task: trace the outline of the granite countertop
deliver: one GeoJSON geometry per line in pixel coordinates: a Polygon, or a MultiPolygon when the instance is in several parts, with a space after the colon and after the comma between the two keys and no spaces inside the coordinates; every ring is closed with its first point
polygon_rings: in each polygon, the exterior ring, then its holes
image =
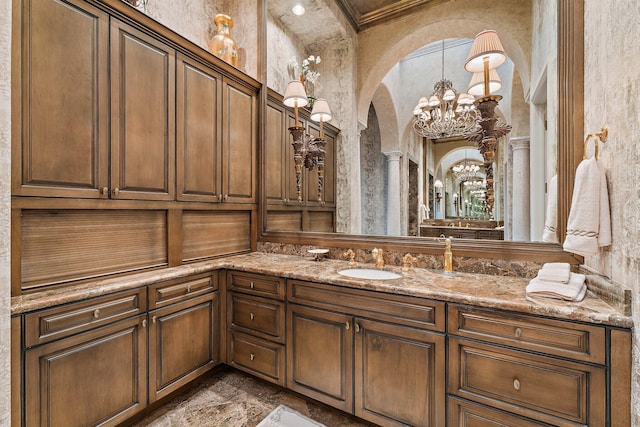
{"type": "MultiPolygon", "coordinates": [[[[401,295],[406,295],[518,312],[627,328],[634,326],[632,318],[622,314],[590,291],[582,302],[569,302],[547,298],[525,296],[525,289],[528,279],[467,273],[457,273],[453,276],[447,276],[432,270],[416,268],[404,273],[400,267],[386,267],[385,269],[402,274],[403,278],[387,280],[353,279],[336,273],[342,269],[349,268],[347,261],[331,260],[315,261],[310,257],[304,257],[253,252],[248,254],[232,256],[170,268],[99,280],[84,284],[43,291],[11,298],[11,314],[18,314],[146,285],[158,282],[219,269],[233,269],[294,279],[324,283],[401,295]]],[[[358,264],[355,268],[372,268],[372,264],[358,264]]]]}

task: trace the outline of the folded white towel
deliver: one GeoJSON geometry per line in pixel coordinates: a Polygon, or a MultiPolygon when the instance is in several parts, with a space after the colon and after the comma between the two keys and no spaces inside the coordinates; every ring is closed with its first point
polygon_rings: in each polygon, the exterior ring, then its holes
{"type": "Polygon", "coordinates": [[[611,245],[611,228],[608,193],[606,175],[595,158],[591,158],[582,161],[577,168],[571,207],[567,226],[566,237],[564,242],[563,249],[583,256],[592,256],[597,254],[599,247],[611,245]]]}
{"type": "Polygon", "coordinates": [[[544,228],[542,236],[542,242],[559,243],[557,232],[557,175],[554,175],[550,180],[548,186],[548,194],[544,228]]]}
{"type": "Polygon", "coordinates": [[[540,280],[563,283],[568,283],[570,278],[570,267],[569,263],[545,263],[539,271],[537,276],[540,280]]]}
{"type": "Polygon", "coordinates": [[[569,283],[565,284],[554,282],[543,281],[537,278],[532,279],[526,287],[526,294],[532,296],[540,296],[578,302],[582,300],[586,294],[587,288],[585,282],[585,277],[583,274],[571,273],[571,277],[569,283]]]}

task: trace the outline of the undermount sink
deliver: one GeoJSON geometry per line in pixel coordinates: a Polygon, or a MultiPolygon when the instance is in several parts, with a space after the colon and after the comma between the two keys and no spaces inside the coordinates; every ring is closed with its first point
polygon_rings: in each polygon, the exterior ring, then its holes
{"type": "Polygon", "coordinates": [[[366,279],[383,280],[387,280],[401,278],[402,275],[389,271],[384,270],[370,269],[365,269],[355,268],[353,269],[347,269],[338,271],[339,274],[349,277],[353,278],[366,279]]]}

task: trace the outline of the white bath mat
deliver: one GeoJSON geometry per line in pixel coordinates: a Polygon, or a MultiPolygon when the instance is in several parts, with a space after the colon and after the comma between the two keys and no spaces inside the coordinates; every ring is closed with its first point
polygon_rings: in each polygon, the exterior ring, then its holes
{"type": "Polygon", "coordinates": [[[264,419],[259,423],[257,427],[327,427],[308,418],[296,411],[284,405],[280,405],[274,410],[264,419]]]}

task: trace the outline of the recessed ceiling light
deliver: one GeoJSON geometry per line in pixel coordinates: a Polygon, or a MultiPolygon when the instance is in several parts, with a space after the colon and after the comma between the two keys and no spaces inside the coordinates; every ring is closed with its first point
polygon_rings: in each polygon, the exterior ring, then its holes
{"type": "Polygon", "coordinates": [[[292,11],[295,15],[300,16],[304,14],[305,13],[305,9],[302,5],[298,4],[297,4],[292,7],[292,11]]]}

